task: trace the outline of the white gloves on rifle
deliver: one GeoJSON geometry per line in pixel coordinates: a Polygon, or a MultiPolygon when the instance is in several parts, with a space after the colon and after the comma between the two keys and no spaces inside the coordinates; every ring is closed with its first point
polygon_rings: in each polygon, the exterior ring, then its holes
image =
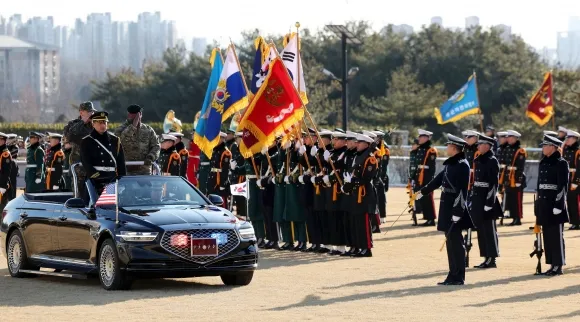
{"type": "Polygon", "coordinates": [[[520,183],[516,183],[515,185],[516,187],[520,187],[522,185],[520,183]]]}
{"type": "Polygon", "coordinates": [[[287,184],[290,184],[289,180],[289,176],[285,176],[284,178],[284,182],[287,184]]]}
{"type": "Polygon", "coordinates": [[[220,191],[226,190],[225,189],[225,187],[221,187],[220,185],[220,189],[219,187],[220,191]]]}
{"type": "Polygon", "coordinates": [[[292,143],[289,139],[283,146],[282,148],[285,150],[289,148],[290,148],[290,147],[292,143]]]}
{"type": "Polygon", "coordinates": [[[344,182],[347,183],[351,183],[352,179],[352,175],[348,172],[347,171],[344,175],[344,182]]]}
{"type": "Polygon", "coordinates": [[[237,162],[235,160],[231,160],[230,163],[230,169],[233,170],[237,167],[237,162]]]}
{"type": "Polygon", "coordinates": [[[302,155],[307,151],[306,146],[303,145],[299,147],[298,151],[299,155],[302,155]]]}
{"type": "Polygon", "coordinates": [[[315,157],[317,155],[318,149],[316,146],[312,146],[311,150],[310,152],[311,156],[315,157]]]}
{"type": "Polygon", "coordinates": [[[561,209],[553,208],[553,213],[554,215],[558,215],[563,212],[562,211],[561,209]]]}
{"type": "Polygon", "coordinates": [[[261,151],[262,154],[265,155],[268,153],[268,147],[264,147],[261,151]]]}
{"type": "Polygon", "coordinates": [[[327,150],[325,150],[323,156],[325,161],[328,161],[331,155],[331,153],[327,150]]]}
{"type": "Polygon", "coordinates": [[[574,190],[576,190],[578,186],[577,184],[571,184],[571,188],[574,190]]]}
{"type": "Polygon", "coordinates": [[[415,200],[418,200],[422,198],[423,196],[421,192],[417,192],[419,193],[416,193],[415,198],[415,200]]]}
{"type": "Polygon", "coordinates": [[[0,188],[0,194],[4,195],[6,191],[6,189],[4,188],[0,188]]]}
{"type": "Polygon", "coordinates": [[[324,175],[326,176],[322,176],[324,177],[322,178],[324,182],[326,185],[330,185],[329,177],[328,175],[324,175]]]}
{"type": "Polygon", "coordinates": [[[311,183],[314,184],[315,184],[315,181],[316,177],[314,176],[312,177],[311,178],[311,183]]]}
{"type": "Polygon", "coordinates": [[[35,178],[35,183],[38,184],[41,182],[41,179],[37,178],[36,180],[35,178]]]}
{"type": "Polygon", "coordinates": [[[488,206],[484,206],[484,211],[487,212],[493,209],[493,208],[488,206]]]}
{"type": "Polygon", "coordinates": [[[303,175],[301,175],[298,177],[298,181],[302,184],[304,184],[304,180],[303,175]]]}
{"type": "Polygon", "coordinates": [[[260,188],[262,188],[261,180],[259,178],[256,182],[257,186],[260,188]]]}
{"type": "Polygon", "coordinates": [[[457,223],[461,218],[462,217],[456,216],[452,216],[452,222],[457,223]]]}
{"type": "Polygon", "coordinates": [[[52,187],[54,191],[55,190],[58,190],[60,187],[56,185],[52,187]]]}

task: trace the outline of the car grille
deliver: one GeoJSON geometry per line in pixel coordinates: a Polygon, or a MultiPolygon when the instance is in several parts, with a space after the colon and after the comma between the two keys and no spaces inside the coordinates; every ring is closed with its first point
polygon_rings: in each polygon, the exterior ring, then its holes
{"type": "Polygon", "coordinates": [[[236,248],[241,243],[235,230],[231,229],[192,229],[190,230],[184,230],[166,231],[163,236],[160,244],[164,249],[173,254],[185,259],[196,263],[203,264],[210,262],[227,254],[236,248]],[[171,245],[171,236],[178,234],[185,234],[192,238],[211,238],[211,235],[216,233],[227,234],[227,242],[224,244],[218,245],[218,256],[191,256],[191,251],[190,246],[184,247],[176,247],[171,245]]]}

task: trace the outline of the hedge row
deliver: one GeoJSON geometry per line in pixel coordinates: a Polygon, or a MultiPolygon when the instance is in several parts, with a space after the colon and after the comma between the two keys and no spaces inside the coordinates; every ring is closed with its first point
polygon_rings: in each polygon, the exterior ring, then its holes
{"type": "MultiPolygon", "coordinates": [[[[66,123],[54,123],[50,124],[44,123],[0,123],[0,132],[7,134],[13,133],[22,136],[23,138],[27,137],[30,131],[35,131],[43,133],[48,132],[62,133],[66,123]]],[[[153,123],[146,123],[154,129],[157,134],[163,133],[163,122],[157,122],[153,123]]],[[[193,127],[193,123],[186,123],[182,125],[182,131],[188,138],[191,134],[191,130],[193,127]]],[[[110,123],[108,128],[112,131],[122,123],[110,123]]]]}

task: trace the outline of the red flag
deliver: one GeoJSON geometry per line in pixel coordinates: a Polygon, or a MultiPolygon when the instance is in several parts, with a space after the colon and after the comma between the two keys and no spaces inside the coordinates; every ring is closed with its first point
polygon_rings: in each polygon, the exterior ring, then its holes
{"type": "Polygon", "coordinates": [[[539,125],[542,126],[546,124],[550,119],[554,113],[553,104],[553,88],[552,75],[550,71],[544,75],[544,80],[541,87],[531,99],[529,103],[525,114],[529,117],[539,125]]]}
{"type": "Polygon", "coordinates": [[[261,151],[263,147],[269,146],[274,142],[277,135],[281,135],[293,128],[291,127],[303,118],[304,112],[302,101],[281,59],[277,57],[269,64],[269,71],[259,90],[244,114],[239,124],[237,131],[243,132],[242,141],[240,145],[240,151],[245,158],[261,151]]]}

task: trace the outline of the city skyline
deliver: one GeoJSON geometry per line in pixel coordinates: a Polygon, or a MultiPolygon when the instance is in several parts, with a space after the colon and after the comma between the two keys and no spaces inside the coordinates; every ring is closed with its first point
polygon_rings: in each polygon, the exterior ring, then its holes
{"type": "Polygon", "coordinates": [[[242,31],[257,28],[264,34],[283,34],[293,28],[295,22],[299,21],[302,27],[317,30],[329,23],[343,23],[350,20],[368,20],[372,25],[374,30],[378,31],[388,24],[400,25],[405,24],[412,26],[416,32],[423,25],[428,25],[434,16],[442,17],[444,27],[464,29],[467,17],[478,16],[480,25],[485,28],[502,24],[510,26],[513,33],[522,36],[526,42],[536,48],[557,48],[557,33],[569,30],[568,21],[570,16],[580,16],[580,1],[552,0],[548,9],[540,10],[546,4],[536,0],[527,2],[525,6],[513,2],[494,0],[466,5],[464,1],[450,0],[435,3],[431,1],[419,0],[388,7],[388,10],[375,10],[380,2],[371,0],[344,0],[336,1],[322,0],[318,1],[294,0],[290,5],[278,10],[265,7],[263,1],[247,0],[242,7],[237,1],[223,0],[217,8],[215,4],[203,2],[191,4],[191,8],[184,8],[183,3],[172,0],[162,2],[147,0],[140,1],[139,6],[123,6],[121,2],[108,0],[83,4],[83,9],[78,9],[78,3],[70,0],[64,0],[59,3],[59,10],[54,10],[54,4],[36,0],[30,0],[23,2],[10,2],[2,8],[0,14],[6,18],[14,14],[22,14],[24,20],[38,16],[42,17],[53,16],[55,25],[73,27],[77,18],[85,19],[89,14],[110,12],[113,21],[135,21],[139,13],[161,11],[164,19],[176,22],[179,38],[183,38],[190,48],[192,38],[205,38],[227,44],[230,38],[238,40],[242,31]],[[215,21],[210,15],[215,12],[215,21]],[[275,12],[266,15],[262,12],[275,12]]]}

